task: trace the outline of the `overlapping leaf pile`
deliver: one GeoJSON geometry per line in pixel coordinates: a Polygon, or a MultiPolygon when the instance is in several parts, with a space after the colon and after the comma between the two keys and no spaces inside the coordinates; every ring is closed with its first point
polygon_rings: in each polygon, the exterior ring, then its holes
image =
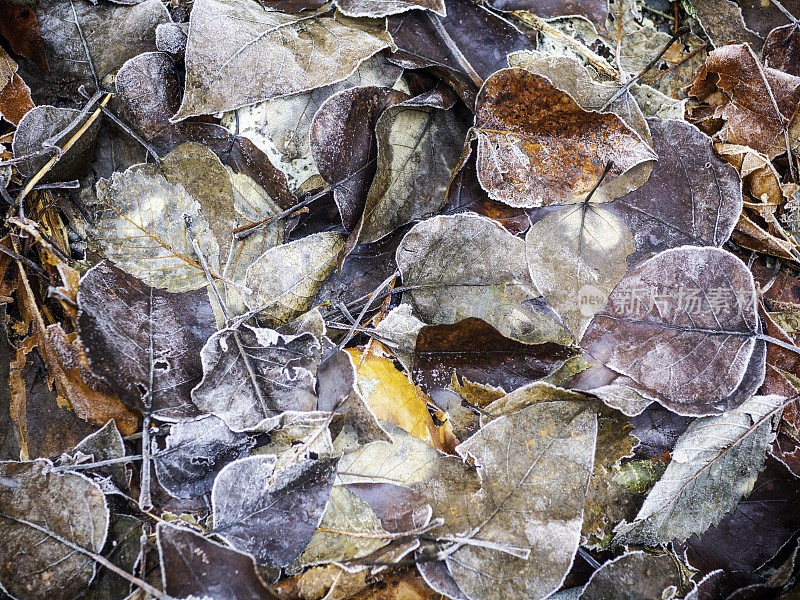
{"type": "Polygon", "coordinates": [[[1,0],[0,10],[0,191],[5,209],[0,242],[0,441],[0,596],[24,600],[120,599],[285,600],[357,599],[560,600],[796,598],[800,587],[800,188],[800,3],[717,0],[360,0],[1,0]]]}

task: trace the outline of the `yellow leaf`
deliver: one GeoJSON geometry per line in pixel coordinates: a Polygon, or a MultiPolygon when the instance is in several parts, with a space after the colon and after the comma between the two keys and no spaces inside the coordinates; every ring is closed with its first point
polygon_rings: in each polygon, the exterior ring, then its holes
{"type": "Polygon", "coordinates": [[[358,387],[366,403],[379,419],[390,422],[404,429],[413,435],[429,443],[441,451],[449,452],[458,443],[447,420],[441,427],[435,425],[427,406],[429,398],[420,388],[412,383],[404,372],[397,369],[391,359],[372,353],[365,354],[354,349],[346,349],[351,355],[356,366],[358,387]]]}

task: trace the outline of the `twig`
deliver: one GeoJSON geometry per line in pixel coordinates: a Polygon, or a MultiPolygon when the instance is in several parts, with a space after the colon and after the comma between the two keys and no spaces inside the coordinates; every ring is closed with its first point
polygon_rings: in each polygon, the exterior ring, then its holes
{"type": "Polygon", "coordinates": [[[75,25],[86,55],[88,64],[96,87],[96,91],[100,91],[100,83],[90,52],[77,15],[73,0],[69,0],[72,10],[75,25]]]}
{"type": "Polygon", "coordinates": [[[618,81],[621,75],[603,58],[592,51],[584,45],[555,28],[539,17],[527,11],[513,11],[512,15],[536,31],[552,36],[562,43],[568,46],[577,52],[582,56],[596,69],[601,73],[613,80],[618,81]]]}
{"type": "Polygon", "coordinates": [[[322,197],[330,191],[330,188],[326,188],[319,192],[291,207],[277,214],[257,222],[233,229],[234,237],[238,240],[244,239],[259,229],[265,228],[274,222],[285,218],[322,197]]]}
{"type": "Polygon", "coordinates": [[[150,428],[155,372],[154,341],[153,320],[152,316],[153,310],[154,288],[150,288],[148,318],[148,324],[149,350],[148,354],[149,362],[149,378],[148,389],[143,400],[144,405],[143,416],[142,441],[142,463],[140,473],[140,493],[138,505],[141,511],[150,511],[153,507],[151,496],[150,449],[150,428]]]}
{"type": "Polygon", "coordinates": [[[192,246],[200,262],[207,279],[219,304],[225,320],[226,326],[231,332],[237,346],[238,351],[244,364],[255,393],[261,406],[264,417],[268,418],[270,412],[268,408],[257,379],[244,346],[239,335],[238,327],[231,327],[232,321],[224,301],[216,285],[208,267],[205,257],[196,238],[192,240],[192,246]]]}
{"type": "Polygon", "coordinates": [[[656,64],[676,41],[683,35],[690,31],[689,26],[683,26],[674,33],[672,37],[657,55],[634,77],[624,83],[617,91],[601,108],[599,112],[603,112],[607,110],[609,106],[628,91],[633,84],[637,81],[656,64]]]}
{"type": "Polygon", "coordinates": [[[96,562],[133,584],[141,588],[142,590],[160,600],[177,600],[154,587],[145,581],[127,572],[111,562],[101,555],[85,548],[37,524],[30,521],[5,514],[0,514],[0,517],[5,518],[39,531],[74,550],[89,557],[96,562]]]}
{"type": "Polygon", "coordinates": [[[798,19],[788,10],[785,8],[779,0],[771,0],[774,5],[794,24],[798,24],[798,19]]]}
{"type": "Polygon", "coordinates": [[[438,15],[425,11],[439,36],[456,59],[461,67],[475,84],[479,89],[483,84],[483,80],[475,70],[463,54],[460,49],[444,27],[438,15]]]}
{"type": "Polygon", "coordinates": [[[364,317],[370,306],[375,299],[376,295],[380,293],[396,279],[401,274],[397,271],[379,285],[368,297],[367,301],[356,320],[356,324],[353,325],[343,339],[337,346],[337,350],[341,350],[350,340],[356,333],[355,329],[364,317]]]}
{"type": "Polygon", "coordinates": [[[27,195],[53,166],[81,137],[101,114],[102,107],[106,105],[112,96],[110,93],[103,98],[98,107],[80,128],[60,150],[60,152],[50,159],[29,181],[18,196],[16,201],[21,211],[20,217],[25,220],[23,209],[23,200],[27,195]]]}

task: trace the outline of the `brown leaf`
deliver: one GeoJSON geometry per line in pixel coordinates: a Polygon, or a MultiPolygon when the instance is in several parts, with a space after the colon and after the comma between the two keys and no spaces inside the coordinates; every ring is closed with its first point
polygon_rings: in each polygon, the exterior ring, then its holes
{"type": "Polygon", "coordinates": [[[15,73],[10,81],[0,92],[0,115],[14,125],[18,125],[22,119],[34,106],[31,96],[31,91],[19,75],[15,73]]]}
{"type": "Polygon", "coordinates": [[[587,192],[597,183],[607,162],[612,161],[612,168],[606,178],[614,178],[638,164],[657,158],[651,149],[615,115],[584,111],[569,95],[554,87],[546,78],[518,68],[500,70],[488,79],[481,90],[476,105],[475,129],[478,135],[478,179],[491,197],[513,206],[531,207],[567,203],[573,198],[587,192]]]}
{"type": "Polygon", "coordinates": [[[800,102],[800,78],[774,69],[763,69],[751,48],[746,43],[721,47],[711,52],[705,64],[698,72],[689,91],[702,100],[712,100],[712,95],[719,89],[730,95],[730,100],[725,99],[715,109],[714,116],[725,120],[725,125],[718,135],[722,141],[749,146],[764,153],[775,154],[786,150],[782,137],[778,138],[784,130],[784,119],[792,119],[800,102]]]}
{"type": "Polygon", "coordinates": [[[546,376],[558,368],[571,353],[568,348],[552,343],[529,345],[504,337],[492,326],[478,318],[469,318],[450,325],[423,326],[418,335],[413,362],[414,379],[432,390],[446,388],[455,374],[474,382],[496,386],[511,390],[546,376]]]}
{"type": "Polygon", "coordinates": [[[47,59],[36,16],[30,7],[16,4],[5,0],[0,3],[0,34],[8,40],[13,52],[22,55],[36,63],[44,71],[49,71],[47,59]]]}
{"type": "Polygon", "coordinates": [[[587,19],[599,29],[604,27],[609,5],[606,0],[490,0],[486,3],[493,8],[504,12],[523,11],[529,11],[544,19],[577,15],[587,19]]]}
{"type": "Polygon", "coordinates": [[[800,23],[796,22],[772,30],[763,45],[762,56],[765,65],[769,68],[776,69],[795,76],[800,76],[800,23]]]}

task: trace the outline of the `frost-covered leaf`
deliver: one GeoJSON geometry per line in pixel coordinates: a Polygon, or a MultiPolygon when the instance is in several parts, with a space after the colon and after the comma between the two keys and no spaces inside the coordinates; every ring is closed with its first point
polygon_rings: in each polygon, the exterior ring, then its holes
{"type": "Polygon", "coordinates": [[[94,560],[58,540],[59,537],[92,552],[99,553],[105,542],[109,524],[109,515],[105,496],[98,486],[82,475],[75,473],[56,473],[51,471],[53,464],[43,458],[32,462],[0,462],[0,569],[0,588],[15,597],[33,600],[70,600],[79,596],[94,578],[96,569],[94,560]]]}
{"type": "MultiPolygon", "coordinates": [[[[31,177],[43,167],[67,142],[81,127],[86,120],[86,115],[75,109],[50,106],[38,106],[27,112],[19,123],[12,146],[15,158],[26,157],[19,164],[19,171],[27,177],[31,177]]],[[[85,176],[89,169],[92,155],[99,129],[99,122],[95,122],[78,140],[76,144],[59,158],[53,167],[43,178],[44,182],[62,181],[85,176]]]]}
{"type": "Polygon", "coordinates": [[[623,555],[604,564],[594,572],[581,593],[580,600],[639,600],[645,598],[665,600],[676,597],[683,584],[681,570],[671,554],[651,555],[641,551],[634,551],[623,555]]]}
{"type": "MultiPolygon", "coordinates": [[[[126,455],[126,451],[123,439],[113,420],[109,420],[103,427],[80,441],[70,453],[64,453],[56,463],[60,465],[81,464],[122,458],[126,455]]],[[[90,475],[96,477],[102,489],[107,493],[119,490],[127,491],[129,480],[125,463],[120,462],[91,470],[90,475]],[[108,480],[114,485],[109,485],[103,482],[103,478],[108,480]]]]}
{"type": "Polygon", "coordinates": [[[675,539],[684,540],[694,533],[700,533],[719,522],[726,513],[734,509],[740,500],[752,491],[758,474],[763,466],[767,449],[774,438],[778,412],[785,403],[785,398],[778,396],[754,396],[740,406],[720,415],[696,419],[679,438],[672,453],[672,459],[663,476],[650,492],[634,521],[619,528],[615,541],[631,544],[657,545],[675,539]]]}
{"type": "Polygon", "coordinates": [[[609,181],[639,164],[656,158],[651,149],[614,114],[587,112],[569,95],[555,87],[547,78],[519,68],[509,68],[495,73],[484,83],[476,104],[475,129],[478,135],[478,178],[492,198],[513,206],[530,207],[566,203],[594,187],[608,162],[613,164],[607,176],[609,181]]]}
{"type": "Polygon", "coordinates": [[[402,300],[411,304],[416,315],[429,325],[451,324],[469,317],[480,318],[496,328],[502,335],[527,343],[569,343],[569,335],[557,321],[554,314],[538,300],[539,295],[526,268],[524,242],[487,218],[468,213],[451,216],[439,216],[423,221],[408,232],[398,248],[396,258],[406,289],[402,300]]]}
{"type": "Polygon", "coordinates": [[[292,464],[276,472],[276,457],[272,454],[241,459],[226,466],[216,478],[212,494],[212,502],[215,533],[227,541],[236,549],[253,555],[258,563],[270,567],[280,567],[290,564],[304,551],[321,521],[336,475],[338,459],[307,460],[292,464]]]}
{"type": "Polygon", "coordinates": [[[268,155],[276,166],[287,174],[290,185],[297,189],[308,179],[319,173],[312,157],[312,147],[309,142],[309,135],[315,115],[326,100],[337,93],[357,87],[375,86],[380,87],[392,87],[398,80],[402,72],[401,68],[391,63],[382,55],[377,55],[360,64],[354,73],[341,82],[243,108],[234,113],[226,113],[221,122],[232,131],[239,127],[239,134],[252,140],[256,146],[268,155]]]}
{"type": "Polygon", "coordinates": [[[608,367],[633,379],[648,394],[672,410],[685,414],[700,415],[716,414],[737,406],[753,394],[763,380],[766,354],[763,341],[759,340],[760,326],[756,311],[755,289],[752,276],[744,263],[731,254],[719,249],[684,246],[659,253],[625,276],[609,297],[607,304],[594,318],[581,342],[582,347],[608,367]]]}
{"type": "Polygon", "coordinates": [[[254,436],[231,431],[222,419],[211,414],[195,420],[176,423],[172,425],[163,450],[159,450],[154,457],[154,464],[159,483],[169,493],[178,498],[194,498],[199,497],[211,491],[215,477],[227,463],[246,456],[255,444],[254,436]]]}
{"type": "Polygon", "coordinates": [[[175,292],[194,290],[205,286],[208,280],[191,245],[194,234],[214,273],[219,273],[219,246],[201,210],[200,205],[181,184],[170,183],[162,174],[142,172],[134,166],[123,173],[114,173],[111,179],[101,180],[97,183],[98,209],[91,233],[101,254],[146,283],[175,292]]]}
{"type": "Polygon", "coordinates": [[[635,265],[654,253],[686,244],[721,247],[730,236],[742,210],[742,198],[741,181],[733,169],[715,153],[710,139],[692,125],[676,120],[648,119],[656,153],[659,159],[654,165],[649,179],[642,187],[604,206],[627,224],[636,239],[636,251],[628,260],[628,264],[635,265]]]}
{"type": "Polygon", "coordinates": [[[66,2],[59,0],[39,0],[33,8],[38,21],[50,72],[46,74],[31,67],[24,74],[24,79],[32,85],[37,103],[52,96],[82,99],[77,90],[83,85],[89,91],[96,91],[99,81],[122,66],[127,60],[143,52],[155,51],[155,30],[157,25],[171,21],[169,14],[161,0],[145,0],[133,6],[121,6],[108,3],[95,4],[85,0],[66,2]]]}
{"type": "Polygon", "coordinates": [[[256,564],[251,556],[238,552],[208,539],[189,529],[160,521],[156,528],[156,540],[158,544],[164,592],[174,597],[185,598],[189,596],[205,597],[209,593],[213,593],[213,600],[269,600],[276,598],[266,588],[258,573],[256,564]]]}
{"type": "Polygon", "coordinates": [[[550,214],[533,224],[526,234],[526,257],[532,279],[539,290],[577,338],[581,337],[595,313],[601,310],[608,296],[627,271],[626,258],[635,251],[634,235],[625,223],[608,211],[596,205],[583,203],[563,208],[550,214]]]}
{"type": "Polygon", "coordinates": [[[426,9],[443,16],[446,15],[444,0],[336,0],[336,5],[344,14],[354,17],[381,17],[404,12],[414,9],[426,9]]]}
{"type": "Polygon", "coordinates": [[[594,460],[597,418],[591,402],[554,401],[533,404],[517,412],[494,419],[456,448],[460,455],[474,460],[483,484],[471,503],[467,530],[460,535],[474,539],[476,543],[462,545],[445,560],[459,588],[469,597],[507,599],[523,597],[544,598],[560,587],[571,565],[579,544],[586,489],[594,460]],[[480,541],[530,550],[526,558],[480,545],[480,541]]]}
{"type": "Polygon", "coordinates": [[[311,307],[314,296],[322,283],[335,269],[337,256],[344,243],[344,236],[335,232],[327,232],[312,235],[268,250],[247,269],[246,284],[254,293],[245,300],[249,309],[262,309],[259,314],[259,319],[270,326],[278,326],[293,320],[311,307]]]}
{"type": "Polygon", "coordinates": [[[339,81],[350,75],[360,63],[392,43],[381,22],[361,21],[339,16],[299,16],[263,9],[255,0],[199,0],[192,8],[185,61],[187,70],[186,92],[179,112],[173,117],[175,121],[198,115],[228,111],[269,99],[309,90],[339,81]],[[259,73],[254,81],[251,73],[259,73]]]}
{"type": "Polygon", "coordinates": [[[361,242],[374,242],[405,224],[435,214],[444,203],[451,174],[461,155],[468,126],[464,119],[452,105],[455,100],[452,94],[435,91],[389,107],[381,114],[376,126],[378,149],[376,173],[369,190],[359,228],[358,237],[361,242]]]}
{"type": "Polygon", "coordinates": [[[284,336],[271,329],[252,327],[246,324],[237,329],[223,329],[210,337],[201,351],[204,378],[192,391],[192,401],[201,411],[219,416],[233,431],[242,431],[255,426],[262,420],[288,410],[307,411],[316,409],[315,372],[321,358],[321,348],[318,340],[310,333],[284,336]]]}
{"type": "Polygon", "coordinates": [[[212,310],[205,290],[175,294],[150,287],[104,260],[81,278],[78,297],[78,330],[93,371],[103,378],[124,403],[139,409],[143,408],[143,398],[149,388],[151,369],[153,374],[153,412],[168,416],[191,416],[198,413],[190,398],[191,389],[203,378],[200,351],[208,338],[216,329],[212,310]]]}

